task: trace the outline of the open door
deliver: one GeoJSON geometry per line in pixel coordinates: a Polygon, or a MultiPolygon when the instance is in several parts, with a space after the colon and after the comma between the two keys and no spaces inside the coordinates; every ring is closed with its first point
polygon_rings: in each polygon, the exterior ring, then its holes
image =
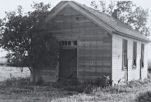
{"type": "Polygon", "coordinates": [[[73,49],[60,49],[59,64],[59,80],[76,80],[77,78],[77,49],[75,48],[73,49]]]}

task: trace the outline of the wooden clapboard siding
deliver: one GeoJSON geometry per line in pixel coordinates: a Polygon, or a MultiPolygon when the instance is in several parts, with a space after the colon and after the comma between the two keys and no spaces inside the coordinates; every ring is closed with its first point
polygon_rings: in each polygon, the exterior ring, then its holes
{"type": "MultiPolygon", "coordinates": [[[[140,67],[141,49],[141,43],[143,42],[136,40],[133,39],[122,37],[123,36],[113,35],[112,40],[112,79],[116,84],[119,80],[123,80],[124,82],[125,78],[126,70],[122,70],[122,40],[125,39],[128,41],[128,48],[127,46],[128,52],[127,51],[128,59],[128,81],[135,80],[141,79],[140,78],[140,74],[141,73],[142,77],[142,79],[147,78],[147,69],[146,71],[147,65],[147,61],[144,61],[145,65],[144,63],[144,68],[142,70],[140,73],[140,67]],[[137,63],[136,68],[133,69],[132,66],[133,68],[133,62],[132,64],[133,58],[133,43],[134,41],[137,42],[137,61],[136,61],[137,63]]],[[[147,55],[147,50],[145,53],[146,57],[147,55]]]]}
{"type": "Polygon", "coordinates": [[[112,38],[105,30],[99,27],[95,24],[90,21],[92,20],[90,20],[75,10],[70,7],[66,6],[61,12],[57,14],[55,18],[48,22],[48,30],[59,40],[76,40],[78,44],[77,47],[77,68],[78,66],[77,72],[79,80],[84,76],[89,78],[91,76],[94,78],[101,77],[102,74],[103,76],[103,73],[110,73],[111,75],[111,60],[112,38]],[[89,75],[88,77],[89,73],[91,73],[90,76],[89,75]],[[100,74],[95,74],[98,73],[100,74]]]}
{"type": "Polygon", "coordinates": [[[98,78],[101,77],[101,75],[108,74],[108,73],[97,72],[96,70],[95,72],[91,72],[91,71],[81,71],[79,73],[81,78],[82,76],[86,78],[92,76],[96,78],[98,77],[98,78]],[[96,77],[95,76],[96,76],[96,77]]]}
{"type": "Polygon", "coordinates": [[[71,39],[72,40],[84,39],[86,38],[92,40],[100,40],[100,36],[102,36],[101,34],[105,32],[99,28],[97,25],[93,23],[88,19],[84,16],[72,8],[70,7],[65,7],[61,12],[57,14],[55,18],[54,18],[50,21],[48,22],[47,27],[48,25],[47,30],[48,30],[59,40],[71,39]],[[69,15],[69,12],[73,12],[71,13],[69,15]]]}
{"type": "MultiPolygon", "coordinates": [[[[98,41],[94,40],[90,40],[86,38],[84,38],[78,41],[78,79],[81,81],[97,78],[103,77],[101,76],[105,74],[111,75],[111,67],[112,59],[111,55],[112,51],[112,37],[110,36],[104,31],[99,37],[100,40],[98,41]]],[[[89,36],[86,34],[85,34],[85,35],[89,36]]],[[[100,32],[102,32],[101,30],[100,32]]]]}
{"type": "Polygon", "coordinates": [[[100,78],[102,76],[107,75],[105,76],[110,76],[112,74],[108,73],[104,73],[100,72],[102,73],[95,71],[96,72],[86,71],[82,71],[78,73],[81,75],[77,77],[79,78],[81,82],[89,80],[95,80],[96,78],[100,78]]]}

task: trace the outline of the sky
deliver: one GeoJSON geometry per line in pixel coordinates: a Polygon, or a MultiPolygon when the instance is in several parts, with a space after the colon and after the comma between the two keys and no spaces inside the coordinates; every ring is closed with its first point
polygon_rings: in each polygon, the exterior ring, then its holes
{"type": "MultiPolygon", "coordinates": [[[[53,7],[62,0],[0,0],[0,18],[3,18],[5,16],[5,12],[13,11],[16,10],[18,5],[21,5],[23,7],[23,11],[27,12],[28,11],[32,10],[31,6],[33,3],[34,2],[38,3],[39,2],[43,2],[47,4],[47,3],[51,3],[51,7],[53,7]]],[[[151,3],[151,0],[130,0],[132,1],[138,6],[140,6],[144,8],[145,9],[149,9],[149,15],[148,24],[151,29],[151,5],[150,7],[151,3]]],[[[90,6],[90,3],[92,0],[75,0],[74,1],[84,4],[88,6],[90,6]]],[[[7,55],[6,54],[6,52],[4,50],[0,49],[0,57],[3,56],[7,55]]],[[[118,1],[116,0],[102,0],[107,2],[110,1],[118,1]]],[[[98,0],[93,0],[94,1],[100,1],[98,0]]],[[[149,49],[151,52],[151,47],[149,49]]],[[[119,1],[121,0],[117,0],[119,1]]],[[[150,57],[151,59],[151,56],[150,57]]]]}
{"type": "MultiPolygon", "coordinates": [[[[28,11],[31,10],[31,4],[34,2],[41,2],[41,1],[45,3],[51,3],[52,7],[53,7],[62,0],[0,0],[0,17],[3,17],[5,15],[5,11],[9,11],[16,10],[18,5],[22,5],[24,10],[24,11],[28,11]]],[[[149,0],[131,0],[139,6],[141,6],[146,9],[151,9],[150,7],[151,1],[149,0]]],[[[91,1],[93,0],[74,0],[78,2],[89,6],[91,1]]],[[[112,1],[110,0],[102,0],[105,1],[112,1]]],[[[98,1],[100,0],[96,0],[94,1],[98,1]]],[[[116,0],[111,0],[114,1],[116,0]]]]}

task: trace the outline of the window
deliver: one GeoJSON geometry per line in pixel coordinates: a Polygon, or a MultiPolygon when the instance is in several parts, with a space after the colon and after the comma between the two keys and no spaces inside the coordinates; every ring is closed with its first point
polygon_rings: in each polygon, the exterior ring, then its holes
{"type": "Polygon", "coordinates": [[[127,40],[123,39],[123,43],[122,46],[123,44],[122,49],[122,67],[123,69],[127,69],[128,67],[127,54],[127,40]]]}
{"type": "Polygon", "coordinates": [[[59,45],[62,46],[77,46],[77,41],[59,41],[59,45]]]}
{"type": "Polygon", "coordinates": [[[69,45],[68,44],[68,41],[64,41],[65,46],[69,45]]]}
{"type": "Polygon", "coordinates": [[[136,68],[137,62],[137,42],[133,42],[133,67],[131,68],[136,68]]]}
{"type": "Polygon", "coordinates": [[[71,45],[71,41],[68,41],[68,45],[71,45]]]}
{"type": "Polygon", "coordinates": [[[75,44],[73,45],[77,45],[77,41],[72,42],[75,44]]]}
{"type": "Polygon", "coordinates": [[[141,62],[140,60],[141,64],[141,68],[145,67],[144,66],[144,44],[141,44],[141,62]]]}

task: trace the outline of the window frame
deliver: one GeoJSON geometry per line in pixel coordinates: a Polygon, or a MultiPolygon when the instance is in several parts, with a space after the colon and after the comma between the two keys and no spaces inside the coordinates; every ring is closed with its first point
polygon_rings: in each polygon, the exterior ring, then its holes
{"type": "Polygon", "coordinates": [[[145,49],[145,44],[141,43],[141,55],[140,64],[141,68],[144,68],[144,61],[145,49]]]}
{"type": "Polygon", "coordinates": [[[65,40],[61,40],[63,41],[59,41],[59,46],[62,47],[73,47],[77,46],[77,41],[73,41],[65,40]]]}
{"type": "Polygon", "coordinates": [[[128,40],[124,39],[122,41],[122,70],[127,70],[128,68],[128,40]]]}
{"type": "Polygon", "coordinates": [[[135,40],[133,43],[133,56],[132,65],[132,69],[136,69],[137,65],[137,42],[135,40]]]}

